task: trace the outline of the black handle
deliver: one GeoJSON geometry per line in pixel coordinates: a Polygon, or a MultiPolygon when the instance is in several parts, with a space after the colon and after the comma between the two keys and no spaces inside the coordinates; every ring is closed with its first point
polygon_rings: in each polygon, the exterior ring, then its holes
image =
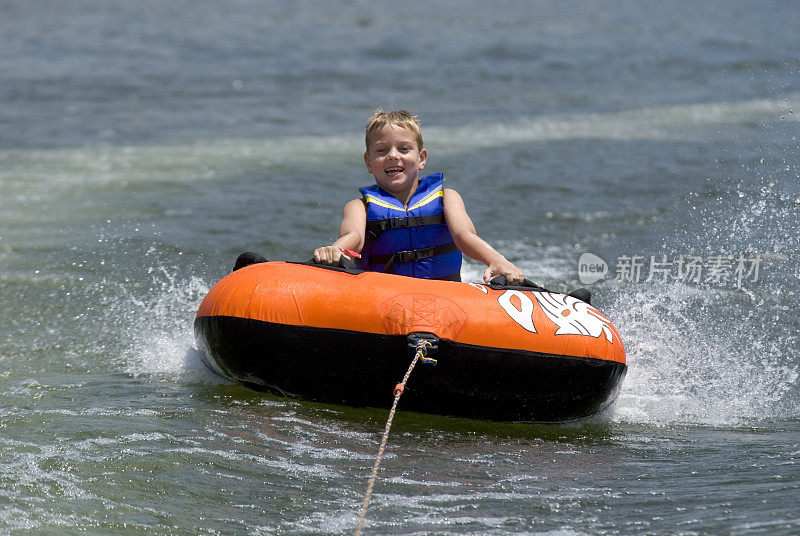
{"type": "Polygon", "coordinates": [[[489,280],[488,286],[493,289],[527,290],[528,291],[549,291],[543,287],[525,278],[520,285],[508,285],[508,278],[504,275],[498,275],[489,280]]]}
{"type": "Polygon", "coordinates": [[[360,273],[362,270],[358,268],[354,260],[342,255],[339,260],[337,265],[333,266],[320,263],[317,263],[313,257],[305,264],[317,266],[323,268],[338,269],[342,269],[350,273],[360,273]]]}
{"type": "MultiPolygon", "coordinates": [[[[503,275],[499,275],[492,278],[488,285],[490,288],[498,290],[516,290],[542,292],[551,292],[543,287],[524,278],[521,285],[507,285],[507,277],[503,275]]],[[[572,291],[567,295],[585,302],[591,305],[591,293],[588,289],[580,288],[572,291]]]]}

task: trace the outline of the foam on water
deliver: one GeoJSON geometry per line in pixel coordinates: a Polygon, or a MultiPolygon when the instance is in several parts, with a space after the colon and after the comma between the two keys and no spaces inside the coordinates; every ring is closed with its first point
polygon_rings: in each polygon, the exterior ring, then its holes
{"type": "MultiPolygon", "coordinates": [[[[217,139],[185,144],[150,146],[106,146],[42,150],[0,150],[0,185],[5,193],[22,198],[87,184],[127,184],[152,181],[185,182],[226,178],[244,168],[263,169],[286,163],[324,161],[332,157],[345,158],[359,165],[363,137],[359,134],[341,134],[324,137],[301,136],[272,139],[217,139]]],[[[468,125],[461,127],[425,127],[426,144],[436,153],[446,155],[479,148],[501,147],[513,144],[586,138],[613,140],[704,140],[708,133],[703,130],[722,126],[750,128],[754,125],[780,121],[800,121],[800,94],[789,94],[782,99],[767,99],[739,102],[723,102],[636,109],[605,113],[523,117],[513,122],[468,125]]],[[[714,131],[714,137],[722,136],[722,132],[714,131]]]]}
{"type": "Polygon", "coordinates": [[[626,347],[629,370],[617,402],[613,408],[613,420],[657,424],[702,424],[716,426],[755,424],[765,420],[797,418],[798,414],[797,382],[800,372],[796,351],[796,336],[784,335],[784,340],[776,339],[776,333],[759,329],[758,300],[735,296],[730,292],[707,292],[677,284],[622,289],[617,295],[615,303],[605,311],[618,327],[626,347]]]}
{"type": "Polygon", "coordinates": [[[143,375],[152,375],[175,378],[187,382],[205,382],[220,383],[225,381],[207,369],[202,362],[195,344],[192,326],[195,310],[210,287],[201,279],[193,276],[180,280],[164,267],[150,270],[153,280],[153,291],[144,297],[131,295],[119,297],[114,307],[129,310],[132,314],[122,330],[128,344],[125,350],[125,371],[136,377],[143,375]]]}
{"type": "Polygon", "coordinates": [[[459,152],[463,147],[474,148],[502,147],[510,144],[583,138],[610,140],[704,140],[707,134],[703,129],[724,126],[750,126],[754,123],[782,120],[800,121],[800,113],[795,113],[800,103],[800,95],[794,94],[786,97],[783,101],[766,99],[746,102],[716,103],[671,106],[607,113],[590,114],[579,116],[557,116],[525,118],[513,123],[486,125],[473,125],[452,129],[439,129],[435,127],[426,129],[426,137],[433,140],[436,151],[449,152],[459,152]],[[441,139],[447,143],[441,147],[434,143],[441,139]]]}

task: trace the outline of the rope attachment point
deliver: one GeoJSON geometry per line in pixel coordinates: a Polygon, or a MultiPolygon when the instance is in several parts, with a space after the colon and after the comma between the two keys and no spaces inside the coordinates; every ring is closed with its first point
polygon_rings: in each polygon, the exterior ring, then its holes
{"type": "Polygon", "coordinates": [[[439,362],[431,356],[438,351],[439,338],[434,334],[426,332],[416,332],[408,335],[408,346],[415,354],[421,351],[419,358],[423,363],[435,365],[439,362]]]}

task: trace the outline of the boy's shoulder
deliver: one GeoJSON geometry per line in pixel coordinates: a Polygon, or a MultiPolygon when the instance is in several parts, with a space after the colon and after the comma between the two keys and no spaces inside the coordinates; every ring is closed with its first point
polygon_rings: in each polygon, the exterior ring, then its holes
{"type": "Polygon", "coordinates": [[[461,199],[461,197],[459,193],[454,189],[450,188],[444,188],[443,191],[443,196],[446,201],[448,198],[455,199],[461,199]]]}
{"type": "Polygon", "coordinates": [[[353,199],[345,204],[345,211],[349,208],[356,208],[360,207],[363,208],[365,204],[364,199],[363,197],[358,197],[360,198],[353,199]]]}

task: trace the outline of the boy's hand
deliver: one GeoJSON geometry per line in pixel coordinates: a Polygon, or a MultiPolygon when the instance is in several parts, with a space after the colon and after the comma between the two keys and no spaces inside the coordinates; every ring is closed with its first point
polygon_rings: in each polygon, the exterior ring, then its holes
{"type": "Polygon", "coordinates": [[[521,271],[513,264],[504,258],[501,260],[495,261],[486,268],[483,275],[485,283],[488,283],[494,276],[503,275],[507,277],[509,285],[521,285],[523,281],[524,277],[521,271]]]}
{"type": "Polygon", "coordinates": [[[341,248],[340,246],[325,246],[314,250],[314,262],[320,264],[333,265],[337,265],[342,257],[349,260],[356,258],[360,259],[361,255],[357,252],[341,248]]]}
{"type": "Polygon", "coordinates": [[[315,262],[319,264],[332,265],[337,265],[340,259],[343,255],[342,249],[337,246],[326,246],[315,249],[313,257],[315,262]]]}

